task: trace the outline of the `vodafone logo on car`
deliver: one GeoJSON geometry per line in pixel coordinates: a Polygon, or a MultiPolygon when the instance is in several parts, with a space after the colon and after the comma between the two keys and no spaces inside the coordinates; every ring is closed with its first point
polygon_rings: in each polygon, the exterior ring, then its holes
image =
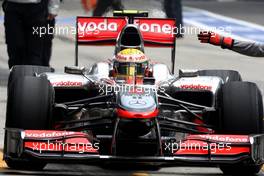
{"type": "Polygon", "coordinates": [[[174,29],[174,27],[169,24],[150,23],[144,22],[140,23],[140,20],[135,20],[135,25],[139,26],[140,31],[142,32],[146,32],[161,33],[169,34],[173,33],[174,29]]]}
{"type": "MultiPolygon", "coordinates": [[[[117,32],[119,28],[120,25],[124,24],[123,21],[110,21],[106,19],[104,19],[104,20],[100,22],[98,21],[90,21],[92,22],[85,21],[81,22],[80,20],[78,23],[78,31],[79,35],[90,34],[88,33],[98,34],[101,32],[105,31],[112,32],[117,32]]],[[[171,24],[165,23],[157,23],[145,21],[141,22],[138,18],[137,20],[135,20],[134,24],[138,26],[141,31],[141,32],[145,32],[162,33],[169,34],[173,33],[174,29],[174,28],[171,24]]]]}
{"type": "Polygon", "coordinates": [[[78,87],[83,85],[82,82],[74,81],[61,81],[57,82],[51,82],[52,86],[59,87],[78,87]]]}
{"type": "Polygon", "coordinates": [[[101,31],[110,31],[114,32],[118,30],[118,23],[114,22],[108,22],[107,18],[106,20],[105,18],[103,21],[98,23],[93,21],[91,22],[82,22],[84,23],[79,22],[78,24],[79,34],[92,32],[99,33],[101,31]]]}
{"type": "Polygon", "coordinates": [[[29,137],[40,138],[56,137],[59,137],[63,136],[72,135],[76,133],[74,132],[62,132],[58,131],[48,132],[49,131],[41,132],[37,132],[25,131],[25,137],[31,138],[29,137]]]}
{"type": "Polygon", "coordinates": [[[227,136],[229,135],[199,135],[200,138],[204,138],[205,139],[218,141],[227,142],[245,142],[245,143],[249,142],[249,140],[248,136],[244,136],[240,135],[240,136],[231,135],[227,136]]]}
{"type": "Polygon", "coordinates": [[[181,85],[178,87],[182,89],[197,90],[212,90],[212,86],[197,84],[198,85],[194,84],[187,85],[184,84],[182,85],[181,85]]]}

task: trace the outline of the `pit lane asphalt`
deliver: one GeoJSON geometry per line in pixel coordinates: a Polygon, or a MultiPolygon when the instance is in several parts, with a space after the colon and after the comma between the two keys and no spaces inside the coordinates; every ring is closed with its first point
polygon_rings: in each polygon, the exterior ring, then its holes
{"type": "MultiPolygon", "coordinates": [[[[176,72],[179,68],[200,69],[234,69],[240,72],[245,80],[256,82],[264,93],[264,58],[254,58],[243,56],[233,52],[208,45],[200,45],[195,36],[196,35],[186,35],[184,39],[177,41],[176,72]]],[[[208,176],[222,175],[220,170],[216,168],[186,167],[178,167],[166,168],[156,171],[151,171],[144,168],[132,170],[131,169],[119,170],[104,169],[99,167],[83,165],[61,164],[49,164],[43,172],[21,171],[17,171],[4,168],[0,168],[0,175],[88,175],[174,175],[208,176]]],[[[264,25],[262,14],[264,3],[254,2],[239,2],[239,8],[237,3],[233,2],[224,2],[220,3],[214,1],[205,3],[197,0],[189,0],[183,2],[189,6],[208,10],[232,17],[264,25]]],[[[54,43],[54,50],[51,65],[59,72],[63,72],[63,65],[73,65],[74,61],[74,44],[72,41],[72,36],[60,36],[55,38],[54,43]]],[[[6,93],[6,85],[8,72],[7,63],[7,57],[4,39],[4,31],[2,23],[0,26],[0,130],[0,145],[3,146],[3,131],[5,115],[6,93]]],[[[93,63],[111,57],[114,48],[108,47],[82,47],[80,50],[80,65],[90,66],[93,63]]],[[[160,11],[160,5],[158,1],[153,1],[127,0],[125,4],[126,7],[137,9],[150,10],[152,16],[164,16],[164,13],[160,11]]],[[[70,17],[76,15],[84,15],[77,1],[65,0],[59,17],[70,17]]],[[[168,49],[148,49],[146,52],[148,56],[154,60],[170,65],[170,57],[168,49]]],[[[263,173],[258,174],[263,176],[263,173]]]]}

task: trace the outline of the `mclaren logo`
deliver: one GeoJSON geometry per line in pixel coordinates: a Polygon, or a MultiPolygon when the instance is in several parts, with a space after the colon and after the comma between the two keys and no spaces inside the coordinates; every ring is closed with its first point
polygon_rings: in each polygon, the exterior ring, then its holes
{"type": "Polygon", "coordinates": [[[138,106],[142,105],[146,105],[146,102],[141,100],[142,101],[138,100],[131,100],[133,101],[129,101],[129,105],[134,105],[138,106]]]}

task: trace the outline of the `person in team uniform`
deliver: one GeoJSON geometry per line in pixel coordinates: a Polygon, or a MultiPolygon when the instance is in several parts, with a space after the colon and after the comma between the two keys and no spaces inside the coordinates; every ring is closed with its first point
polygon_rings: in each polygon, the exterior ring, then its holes
{"type": "Polygon", "coordinates": [[[4,13],[4,21],[6,42],[7,46],[7,50],[9,58],[8,63],[10,69],[15,65],[45,65],[43,57],[44,47],[44,38],[34,33],[34,29],[46,27],[47,19],[51,20],[54,19],[57,14],[59,6],[60,0],[4,0],[2,6],[4,13]]]}
{"type": "Polygon", "coordinates": [[[230,37],[220,36],[222,35],[216,34],[218,33],[204,31],[199,34],[198,35],[198,41],[199,39],[201,43],[209,43],[217,46],[221,46],[224,49],[229,49],[238,53],[249,56],[258,57],[264,57],[264,44],[262,43],[253,42],[243,41],[237,40],[230,37]]]}
{"type": "MultiPolygon", "coordinates": [[[[54,33],[47,33],[44,37],[44,45],[42,59],[43,57],[43,66],[50,66],[50,61],[52,54],[52,42],[54,38],[54,33]]],[[[55,1],[50,1],[51,3],[55,3],[55,4],[48,6],[48,11],[50,12],[47,19],[46,23],[47,31],[48,29],[49,28],[55,28],[56,19],[55,18],[57,15],[58,14],[59,2],[57,0],[55,1]]],[[[58,0],[61,2],[64,0],[58,0]]]]}
{"type": "Polygon", "coordinates": [[[176,20],[177,32],[176,37],[178,38],[182,38],[184,33],[183,23],[182,8],[181,0],[164,0],[164,7],[166,15],[169,18],[175,18],[176,20]]]}
{"type": "Polygon", "coordinates": [[[82,5],[85,11],[87,12],[91,10],[93,10],[93,16],[103,16],[107,11],[111,9],[114,10],[123,10],[124,8],[123,4],[122,4],[121,0],[82,0],[82,5]]]}
{"type": "Polygon", "coordinates": [[[95,9],[97,2],[97,0],[81,0],[81,3],[83,8],[85,12],[88,12],[95,9]]]}

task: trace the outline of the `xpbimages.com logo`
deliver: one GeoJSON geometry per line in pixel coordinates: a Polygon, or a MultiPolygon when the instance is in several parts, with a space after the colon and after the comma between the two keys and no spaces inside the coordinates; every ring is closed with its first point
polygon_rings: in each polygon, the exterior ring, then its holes
{"type": "Polygon", "coordinates": [[[38,153],[53,151],[60,151],[71,152],[80,153],[84,153],[89,152],[87,153],[98,151],[99,149],[99,143],[73,143],[55,142],[48,141],[46,142],[33,142],[31,148],[35,151],[40,152],[38,153]]]}
{"type": "Polygon", "coordinates": [[[100,84],[99,87],[99,91],[100,95],[106,95],[113,94],[111,93],[117,94],[121,92],[127,92],[141,94],[147,95],[151,95],[152,93],[156,93],[160,92],[163,93],[167,90],[163,87],[154,86],[148,87],[140,86],[136,85],[132,85],[128,84],[122,85],[116,84],[112,85],[104,84],[100,84]]]}
{"type": "Polygon", "coordinates": [[[178,151],[184,150],[185,151],[209,151],[214,154],[215,153],[218,151],[230,151],[231,149],[231,143],[227,143],[223,142],[215,143],[197,142],[188,142],[188,143],[181,141],[177,142],[168,142],[163,145],[165,145],[164,148],[166,152],[175,153],[178,151]]]}

